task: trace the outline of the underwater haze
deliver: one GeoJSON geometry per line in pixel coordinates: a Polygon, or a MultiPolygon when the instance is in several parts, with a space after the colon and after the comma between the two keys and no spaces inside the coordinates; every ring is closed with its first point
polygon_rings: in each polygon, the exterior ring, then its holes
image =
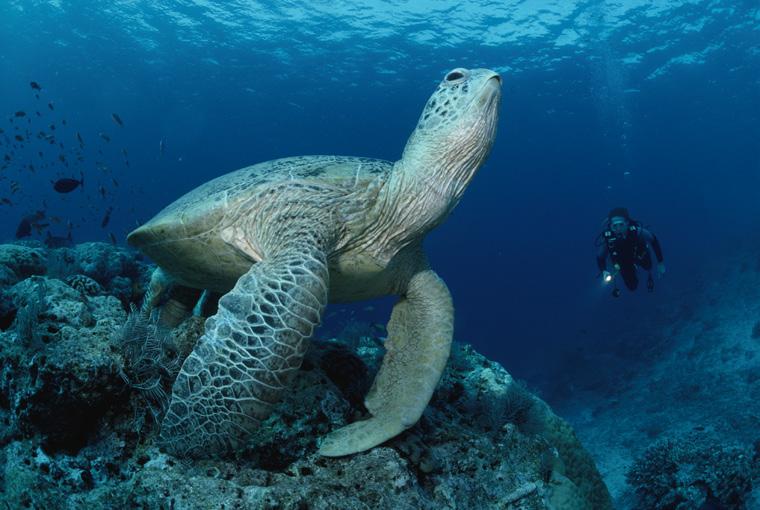
{"type": "MultiPolygon", "coordinates": [[[[467,342],[517,375],[540,386],[561,354],[620,323],[635,327],[632,317],[645,317],[682,295],[706,265],[719,264],[743,241],[758,234],[760,211],[760,12],[757,1],[397,1],[223,2],[197,1],[64,1],[5,0],[0,6],[0,141],[1,240],[13,241],[21,219],[43,210],[46,221],[33,221],[31,239],[71,234],[75,242],[97,240],[124,244],[127,233],[187,191],[219,175],[258,162],[292,155],[339,154],[397,160],[431,92],[450,69],[485,67],[499,71],[504,81],[500,121],[493,151],[454,212],[425,242],[432,264],[451,289],[456,309],[456,340],[467,342]],[[644,289],[613,299],[597,277],[594,241],[610,208],[622,205],[652,230],[662,243],[668,271],[651,294],[644,289]],[[85,181],[70,193],[59,193],[50,182],[65,178],[85,181]]],[[[385,324],[392,301],[329,307],[324,331],[352,319],[385,324]]]]}

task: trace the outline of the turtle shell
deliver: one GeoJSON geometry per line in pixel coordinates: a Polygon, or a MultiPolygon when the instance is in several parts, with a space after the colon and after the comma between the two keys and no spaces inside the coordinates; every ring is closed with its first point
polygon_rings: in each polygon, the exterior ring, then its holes
{"type": "Polygon", "coordinates": [[[139,249],[180,282],[188,286],[225,292],[231,288],[240,275],[246,272],[255,259],[232,246],[222,238],[222,226],[230,221],[230,211],[236,211],[239,205],[259,195],[260,187],[288,180],[350,186],[364,186],[392,168],[393,162],[375,159],[341,156],[301,156],[268,161],[234,171],[211,180],[189,192],[162,210],[152,219],[129,234],[127,238],[128,243],[139,249]]]}

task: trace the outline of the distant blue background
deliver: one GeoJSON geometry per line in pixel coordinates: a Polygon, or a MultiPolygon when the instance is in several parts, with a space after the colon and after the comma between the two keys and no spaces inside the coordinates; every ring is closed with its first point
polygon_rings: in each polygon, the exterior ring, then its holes
{"type": "MultiPolygon", "coordinates": [[[[56,132],[67,148],[75,146],[74,132],[80,131],[85,141],[85,189],[62,197],[52,190],[49,180],[80,172],[56,165],[31,173],[18,167],[37,159],[37,145],[46,147],[44,161],[54,161],[58,154],[39,142],[14,156],[13,165],[0,173],[0,197],[8,197],[17,205],[1,207],[0,239],[11,240],[20,218],[47,203],[47,212],[75,222],[75,240],[106,240],[110,231],[122,242],[127,232],[188,190],[218,175],[263,160],[300,154],[345,154],[397,160],[428,96],[449,68],[490,66],[503,74],[505,86],[499,130],[492,155],[449,220],[429,237],[426,245],[434,267],[448,283],[456,302],[456,339],[469,342],[517,375],[539,383],[559,356],[631,316],[652,314],[691,286],[705,264],[718,262],[745,237],[757,237],[760,220],[760,17],[757,2],[649,2],[634,0],[608,8],[604,2],[440,2],[338,2],[242,2],[124,2],[7,0],[0,7],[0,128],[16,110],[43,113],[32,131],[65,117],[68,129],[56,132]],[[624,204],[660,237],[669,271],[652,295],[642,292],[613,300],[596,279],[593,241],[609,208],[624,204]],[[109,165],[119,187],[94,166],[99,157],[109,165]],[[108,204],[115,207],[110,226],[101,230],[99,222],[108,204]],[[43,85],[41,100],[35,100],[30,79],[43,85]],[[131,168],[125,168],[119,149],[127,148],[131,168]],[[121,129],[110,119],[116,111],[126,123],[121,129]],[[22,191],[10,194],[10,181],[18,181],[22,191]],[[107,132],[113,140],[106,145],[97,132],[107,132]],[[167,151],[160,158],[158,145],[163,137],[167,151]],[[98,183],[109,191],[105,199],[98,194],[98,183]]],[[[370,311],[365,305],[332,308],[324,332],[331,332],[351,318],[386,323],[390,300],[383,300],[370,311]]],[[[52,225],[55,234],[64,234],[63,225],[52,225]]]]}

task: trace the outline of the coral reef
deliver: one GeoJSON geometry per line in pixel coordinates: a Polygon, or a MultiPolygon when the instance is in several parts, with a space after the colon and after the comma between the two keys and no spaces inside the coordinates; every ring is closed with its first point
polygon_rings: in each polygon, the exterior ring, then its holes
{"type": "Polygon", "coordinates": [[[746,448],[722,444],[720,440],[700,430],[680,438],[661,441],[649,447],[633,464],[626,475],[638,497],[636,509],[664,510],[668,509],[681,510],[700,508],[709,503],[727,509],[746,509],[746,499],[752,488],[752,479],[760,475],[760,456],[754,447],[746,448]]]}
{"type": "Polygon", "coordinates": [[[145,287],[147,266],[119,248],[91,243],[47,252],[34,247],[40,260],[57,260],[55,267],[5,265],[14,278],[0,292],[6,323],[0,333],[0,498],[13,508],[337,508],[432,508],[612,509],[609,495],[594,465],[569,426],[497,364],[482,357],[467,345],[455,345],[448,367],[431,402],[419,423],[395,439],[366,453],[333,460],[316,454],[318,437],[366,414],[361,400],[378,367],[383,352],[382,339],[371,334],[376,328],[355,328],[336,339],[314,339],[291,392],[234,459],[182,461],[161,452],[155,442],[158,432],[155,418],[176,371],[176,361],[185,357],[203,330],[203,317],[192,316],[172,330],[162,330],[154,319],[134,309],[145,287]]]}

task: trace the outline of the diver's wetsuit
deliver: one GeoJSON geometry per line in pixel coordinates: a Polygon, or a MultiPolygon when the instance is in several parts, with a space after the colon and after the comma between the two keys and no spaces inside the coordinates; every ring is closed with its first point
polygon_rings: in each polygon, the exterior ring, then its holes
{"type": "Polygon", "coordinates": [[[613,264],[618,264],[620,268],[620,273],[628,290],[636,290],[638,283],[635,266],[636,264],[648,271],[652,269],[652,259],[648,248],[650,245],[659,263],[663,262],[663,256],[660,244],[656,236],[646,229],[634,223],[629,226],[626,238],[617,237],[608,230],[603,233],[603,241],[597,255],[597,263],[600,271],[606,271],[606,260],[609,255],[613,264]]]}

